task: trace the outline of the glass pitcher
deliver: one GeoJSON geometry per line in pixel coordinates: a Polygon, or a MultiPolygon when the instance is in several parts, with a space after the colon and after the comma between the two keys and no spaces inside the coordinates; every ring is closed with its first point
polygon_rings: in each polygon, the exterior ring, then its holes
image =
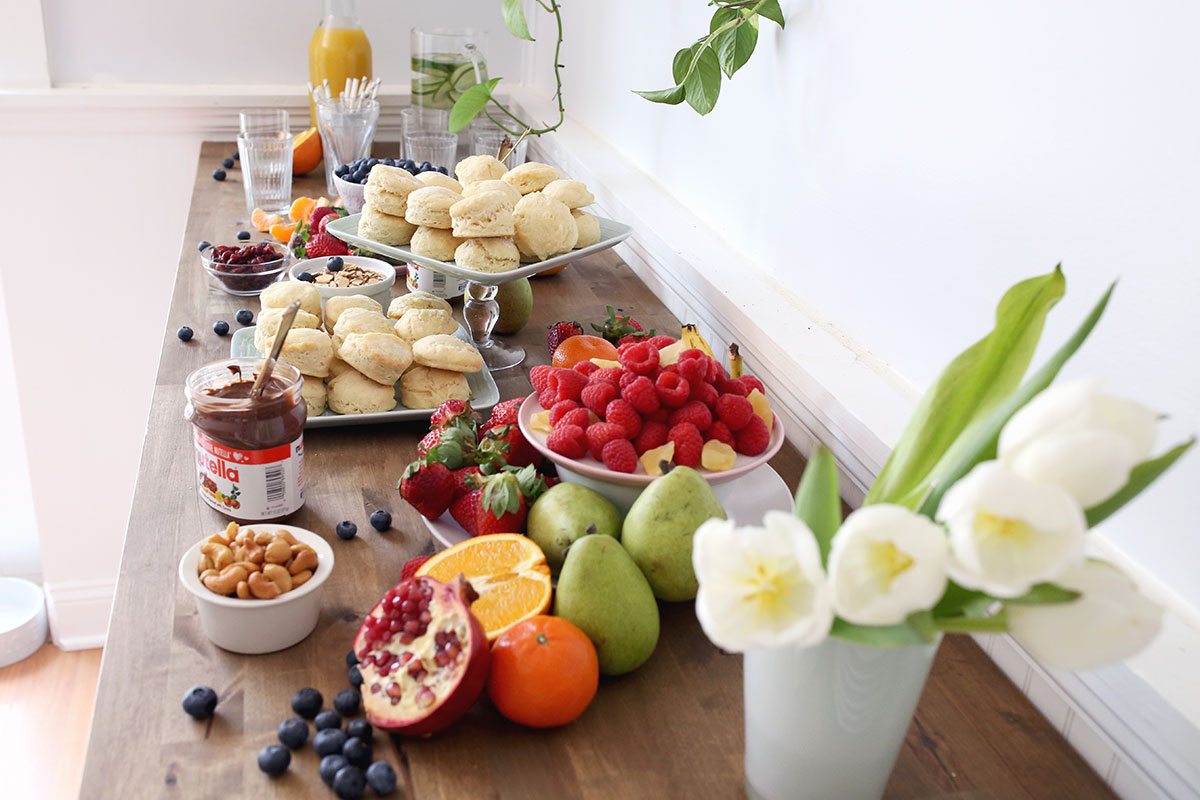
{"type": "MultiPolygon", "coordinates": [[[[327,80],[334,99],[340,96],[348,79],[365,77],[372,78],[372,55],[371,46],[359,22],[355,0],[324,0],[324,14],[309,43],[309,78],[314,87],[327,80]]],[[[310,96],[310,106],[312,125],[317,126],[317,116],[314,102],[310,96]]]]}
{"type": "Polygon", "coordinates": [[[486,31],[470,29],[436,28],[425,30],[414,28],[411,33],[412,71],[411,89],[413,105],[430,108],[449,109],[467,88],[488,79],[486,56],[486,31]]]}

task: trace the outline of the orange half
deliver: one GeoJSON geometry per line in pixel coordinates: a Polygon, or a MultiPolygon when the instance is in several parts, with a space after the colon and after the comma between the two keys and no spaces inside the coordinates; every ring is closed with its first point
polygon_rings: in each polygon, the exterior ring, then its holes
{"type": "Polygon", "coordinates": [[[293,175],[306,175],[319,165],[323,156],[321,140],[316,127],[314,127],[295,135],[293,142],[293,175]]]}
{"type": "Polygon", "coordinates": [[[448,583],[462,573],[479,595],[470,609],[481,623],[490,642],[516,623],[546,612],[550,605],[552,594],[550,571],[539,545],[521,534],[493,534],[473,538],[435,554],[416,571],[417,575],[430,577],[448,583]]]}

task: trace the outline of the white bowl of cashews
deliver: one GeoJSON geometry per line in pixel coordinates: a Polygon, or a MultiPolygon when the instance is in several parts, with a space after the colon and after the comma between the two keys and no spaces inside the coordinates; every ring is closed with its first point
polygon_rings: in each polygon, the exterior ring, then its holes
{"type": "Polygon", "coordinates": [[[195,599],[202,629],[211,641],[222,649],[243,654],[260,654],[278,651],[297,644],[312,632],[318,622],[323,585],[334,567],[334,554],[328,543],[315,532],[293,526],[277,524],[260,524],[237,526],[231,524],[227,532],[215,534],[195,544],[183,556],[179,565],[179,579],[195,599]],[[253,537],[268,538],[264,534],[278,534],[291,551],[288,559],[270,553],[271,542],[264,546],[253,544],[253,537]],[[244,548],[232,539],[237,533],[243,533],[244,548]],[[311,565],[312,557],[306,550],[316,554],[316,565],[311,565]],[[258,563],[258,570],[249,567],[258,563]]]}

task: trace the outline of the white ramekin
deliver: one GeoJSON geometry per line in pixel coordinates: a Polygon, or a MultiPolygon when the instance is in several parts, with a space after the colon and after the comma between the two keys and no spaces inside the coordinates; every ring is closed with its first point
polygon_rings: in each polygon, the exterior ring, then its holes
{"type": "MultiPolygon", "coordinates": [[[[319,284],[312,284],[319,290],[323,305],[331,296],[364,295],[378,301],[386,313],[391,300],[391,291],[396,279],[395,267],[379,259],[361,256],[343,256],[344,264],[352,264],[377,273],[381,275],[381,281],[361,286],[347,287],[338,287],[319,284]]],[[[325,271],[325,257],[297,261],[289,270],[290,280],[299,280],[297,276],[306,271],[314,274],[325,271]]]]}

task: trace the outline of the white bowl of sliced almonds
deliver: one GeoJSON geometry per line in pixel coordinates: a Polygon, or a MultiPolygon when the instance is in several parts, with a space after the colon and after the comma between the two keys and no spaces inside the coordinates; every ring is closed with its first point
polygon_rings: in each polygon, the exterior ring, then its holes
{"type": "Polygon", "coordinates": [[[293,526],[276,524],[230,525],[225,530],[214,534],[190,547],[179,563],[179,579],[195,599],[202,629],[212,642],[223,649],[244,654],[270,653],[290,647],[307,637],[316,626],[319,617],[321,591],[334,566],[334,554],[328,543],[315,532],[293,526]]]}
{"type": "Polygon", "coordinates": [[[293,280],[303,280],[299,277],[306,273],[313,278],[312,283],[320,292],[323,305],[331,296],[364,295],[376,300],[386,309],[391,299],[391,289],[396,279],[395,267],[379,259],[363,256],[342,256],[341,268],[332,272],[328,268],[329,259],[324,257],[301,260],[290,267],[288,276],[293,280]]]}

